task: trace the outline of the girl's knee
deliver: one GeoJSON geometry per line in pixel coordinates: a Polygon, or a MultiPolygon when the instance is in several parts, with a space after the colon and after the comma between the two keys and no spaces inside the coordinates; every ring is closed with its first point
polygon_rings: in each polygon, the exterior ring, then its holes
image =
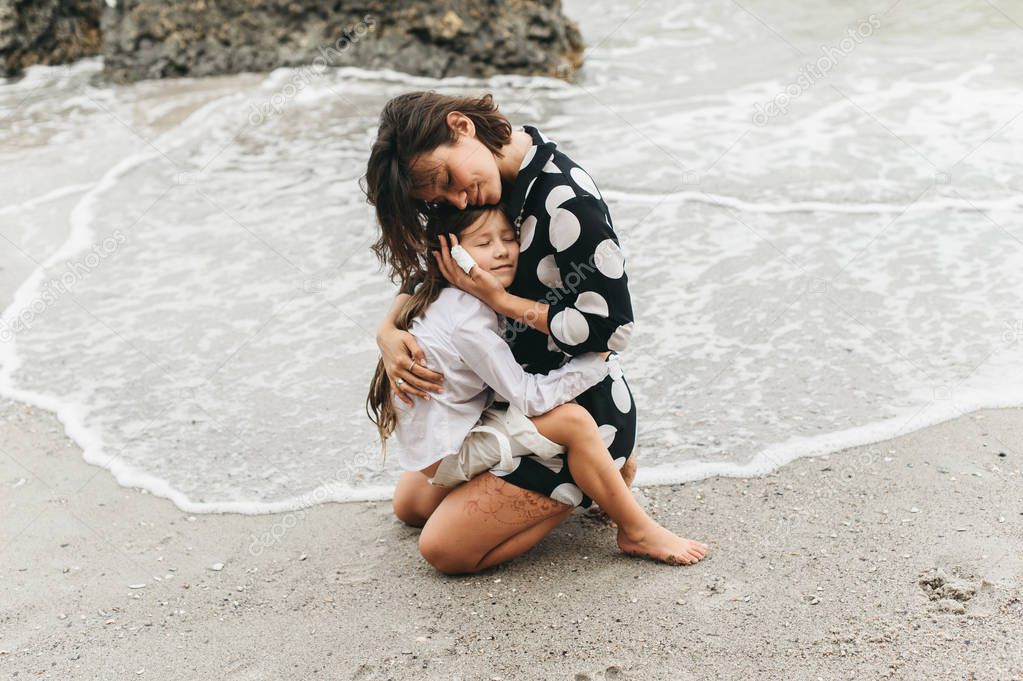
{"type": "Polygon", "coordinates": [[[566,403],[556,408],[552,413],[556,412],[558,420],[571,426],[581,427],[596,426],[595,421],[588,411],[581,406],[575,403],[566,403]]]}

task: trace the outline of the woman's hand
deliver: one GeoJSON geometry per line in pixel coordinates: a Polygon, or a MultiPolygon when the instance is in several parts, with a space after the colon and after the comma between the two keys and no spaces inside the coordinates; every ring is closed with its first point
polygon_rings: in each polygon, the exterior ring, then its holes
{"type": "Polygon", "coordinates": [[[450,235],[450,248],[447,240],[444,235],[440,236],[441,249],[440,253],[434,251],[434,255],[437,261],[443,276],[450,284],[474,296],[493,307],[496,299],[505,292],[505,288],[494,275],[478,266],[474,266],[467,275],[458,265],[449,250],[458,244],[457,238],[454,234],[450,235]]]}
{"type": "Polygon", "coordinates": [[[425,355],[411,333],[391,326],[389,330],[381,330],[377,335],[377,343],[380,349],[384,367],[394,394],[409,406],[413,405],[411,395],[431,399],[426,391],[440,392],[442,388],[443,375],[427,368],[425,355]]]}

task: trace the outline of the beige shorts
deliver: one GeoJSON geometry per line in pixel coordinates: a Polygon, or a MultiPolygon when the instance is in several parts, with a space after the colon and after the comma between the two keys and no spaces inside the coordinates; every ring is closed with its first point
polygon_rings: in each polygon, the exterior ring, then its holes
{"type": "Polygon", "coordinates": [[[434,475],[428,482],[441,487],[453,487],[491,469],[507,472],[513,471],[518,463],[512,459],[530,454],[549,459],[565,452],[565,448],[540,434],[530,419],[516,407],[510,405],[506,408],[488,407],[468,434],[459,451],[443,458],[434,475]]]}

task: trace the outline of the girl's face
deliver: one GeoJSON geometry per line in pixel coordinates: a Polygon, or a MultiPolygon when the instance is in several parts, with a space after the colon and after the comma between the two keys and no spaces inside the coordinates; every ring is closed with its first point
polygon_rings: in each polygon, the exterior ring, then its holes
{"type": "Polygon", "coordinates": [[[501,210],[489,210],[477,221],[461,232],[458,236],[458,242],[473,258],[478,266],[494,275],[506,289],[510,286],[516,273],[519,250],[519,246],[513,227],[501,210]]]}
{"type": "Polygon", "coordinates": [[[411,169],[416,176],[421,179],[413,193],[413,198],[433,203],[448,203],[463,211],[469,206],[493,205],[499,202],[502,192],[501,180],[496,157],[475,135],[475,130],[471,120],[459,114],[450,119],[451,127],[459,134],[456,142],[442,145],[413,159],[411,169]]]}

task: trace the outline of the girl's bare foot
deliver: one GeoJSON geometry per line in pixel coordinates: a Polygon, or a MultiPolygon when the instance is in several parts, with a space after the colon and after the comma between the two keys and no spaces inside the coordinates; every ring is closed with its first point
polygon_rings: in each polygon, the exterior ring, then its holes
{"type": "Polygon", "coordinates": [[[651,522],[650,526],[639,533],[635,533],[630,537],[620,528],[618,532],[617,542],[622,551],[628,554],[642,556],[673,565],[686,565],[696,563],[706,555],[708,546],[701,542],[679,537],[655,522],[651,522]]]}

